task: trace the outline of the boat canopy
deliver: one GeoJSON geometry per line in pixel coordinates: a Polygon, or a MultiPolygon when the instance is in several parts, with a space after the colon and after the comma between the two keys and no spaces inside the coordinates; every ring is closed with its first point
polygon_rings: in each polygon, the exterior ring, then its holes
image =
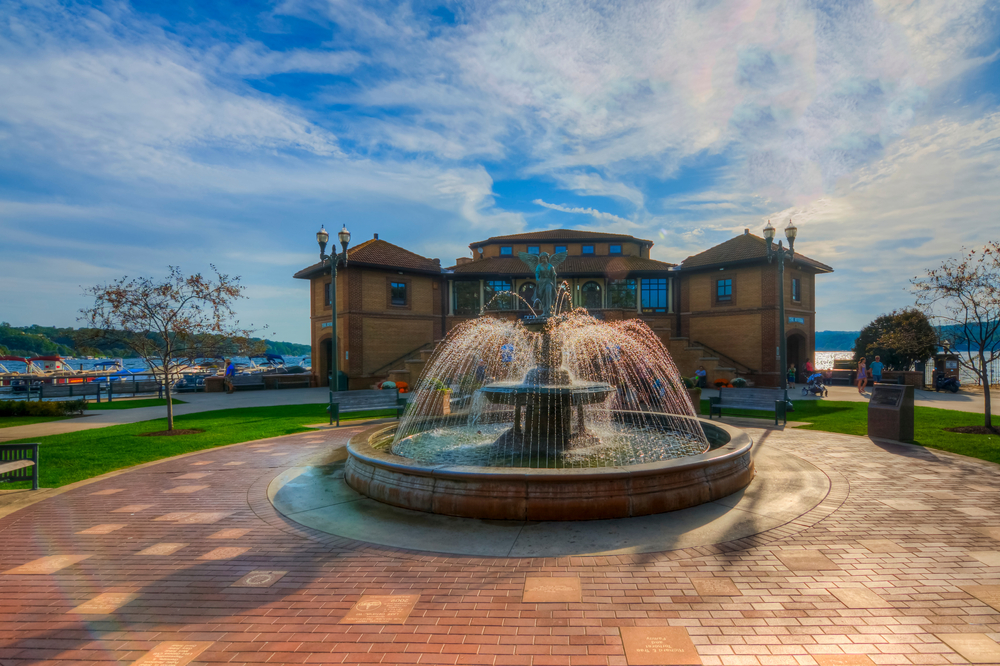
{"type": "Polygon", "coordinates": [[[36,356],[26,360],[33,361],[46,361],[65,362],[64,358],[58,355],[47,355],[43,356],[36,356]]]}
{"type": "Polygon", "coordinates": [[[0,356],[0,361],[16,361],[28,364],[28,359],[24,357],[14,356],[8,355],[0,356]]]}

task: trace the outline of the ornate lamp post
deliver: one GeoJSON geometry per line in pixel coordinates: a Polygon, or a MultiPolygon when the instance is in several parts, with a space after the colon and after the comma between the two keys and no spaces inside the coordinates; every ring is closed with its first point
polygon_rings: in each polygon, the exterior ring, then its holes
{"type": "Polygon", "coordinates": [[[330,236],[323,225],[316,235],[317,241],[320,247],[320,254],[321,262],[329,260],[331,272],[331,295],[330,293],[332,315],[331,320],[331,347],[332,367],[329,379],[329,410],[332,424],[334,415],[333,410],[334,392],[339,389],[339,359],[337,329],[337,267],[341,261],[346,268],[348,262],[347,247],[350,241],[351,235],[344,225],[338,236],[342,249],[342,253],[324,254],[330,236]]]}
{"type": "Polygon", "coordinates": [[[777,255],[778,263],[779,291],[779,368],[781,375],[781,386],[786,404],[788,400],[787,365],[787,343],[785,333],[786,316],[785,311],[784,284],[784,261],[794,262],[794,244],[797,234],[797,229],[790,220],[785,230],[785,235],[788,241],[788,249],[784,248],[779,239],[776,251],[773,247],[772,242],[775,237],[776,230],[769,221],[763,231],[763,235],[767,242],[767,257],[770,264],[777,255]]]}

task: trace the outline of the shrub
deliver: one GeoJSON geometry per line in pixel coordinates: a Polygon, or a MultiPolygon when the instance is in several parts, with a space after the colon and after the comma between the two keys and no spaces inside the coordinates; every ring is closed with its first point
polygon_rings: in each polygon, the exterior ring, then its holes
{"type": "Polygon", "coordinates": [[[87,407],[87,402],[84,398],[79,400],[41,402],[0,400],[0,416],[61,416],[84,411],[87,407]]]}
{"type": "Polygon", "coordinates": [[[693,388],[697,385],[696,382],[696,378],[682,377],[684,387],[689,389],[693,388]]]}
{"type": "Polygon", "coordinates": [[[747,388],[747,380],[741,377],[738,377],[733,379],[730,383],[732,387],[737,388],[747,388]]]}

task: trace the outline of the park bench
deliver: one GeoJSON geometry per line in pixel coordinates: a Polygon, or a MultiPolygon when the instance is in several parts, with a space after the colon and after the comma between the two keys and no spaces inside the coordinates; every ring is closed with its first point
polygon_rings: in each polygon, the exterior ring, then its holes
{"type": "Polygon", "coordinates": [[[39,399],[48,398],[66,397],[77,398],[75,397],[99,396],[102,390],[102,386],[99,383],[89,382],[87,383],[63,384],[45,384],[43,383],[38,385],[38,393],[39,399]]]}
{"type": "Polygon", "coordinates": [[[265,387],[263,376],[257,372],[256,374],[236,375],[232,377],[233,390],[243,390],[264,389],[265,387]]]}
{"type": "Polygon", "coordinates": [[[784,393],[781,389],[761,388],[719,388],[719,397],[710,397],[710,419],[716,414],[723,417],[723,409],[738,409],[774,412],[776,426],[780,418],[787,424],[787,413],[788,406],[784,398],[784,393]]]}
{"type": "Polygon", "coordinates": [[[372,410],[395,409],[397,418],[401,418],[406,406],[409,394],[400,394],[396,391],[390,390],[360,390],[335,392],[332,404],[332,410],[328,406],[331,416],[331,424],[334,420],[339,427],[340,414],[372,410]]]}
{"type": "Polygon", "coordinates": [[[0,483],[31,480],[33,490],[38,490],[38,451],[39,445],[35,443],[0,445],[0,483]]]}

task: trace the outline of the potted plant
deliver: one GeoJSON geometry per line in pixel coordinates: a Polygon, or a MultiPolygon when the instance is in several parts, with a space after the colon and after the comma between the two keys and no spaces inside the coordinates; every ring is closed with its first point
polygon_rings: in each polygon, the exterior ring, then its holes
{"type": "Polygon", "coordinates": [[[450,407],[452,390],[442,380],[435,378],[431,378],[428,382],[428,388],[431,392],[432,396],[431,403],[429,409],[429,414],[445,416],[450,415],[451,411],[450,407]]]}

